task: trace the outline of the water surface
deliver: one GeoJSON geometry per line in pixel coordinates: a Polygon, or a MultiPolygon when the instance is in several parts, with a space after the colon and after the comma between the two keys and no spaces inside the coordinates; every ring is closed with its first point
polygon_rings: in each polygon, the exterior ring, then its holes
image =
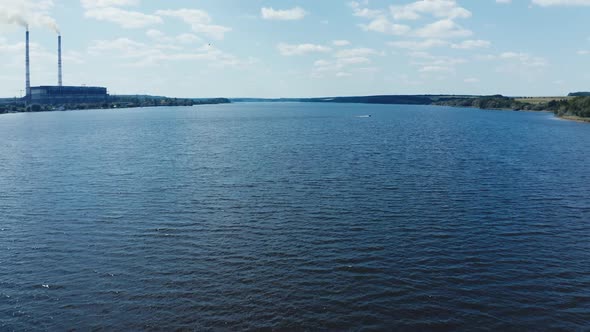
{"type": "Polygon", "coordinates": [[[169,330],[180,329],[213,330],[277,329],[340,330],[344,329],[583,330],[590,327],[590,125],[558,120],[549,114],[488,111],[421,106],[388,106],[288,103],[284,104],[241,104],[192,107],[0,115],[0,331],[62,330],[169,330]]]}

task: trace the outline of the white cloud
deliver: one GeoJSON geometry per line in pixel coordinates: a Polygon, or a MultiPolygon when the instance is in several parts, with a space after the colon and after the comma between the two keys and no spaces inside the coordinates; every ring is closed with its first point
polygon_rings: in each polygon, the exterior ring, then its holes
{"type": "Polygon", "coordinates": [[[158,16],[120,8],[118,7],[137,6],[140,4],[140,0],[81,0],[81,5],[85,10],[84,15],[85,17],[117,24],[124,28],[132,29],[135,28],[140,28],[163,23],[162,19],[158,16]]]}
{"type": "MultiPolygon", "coordinates": [[[[25,48],[25,44],[24,42],[20,42],[12,44],[6,43],[5,39],[0,39],[0,53],[4,55],[9,54],[14,54],[18,55],[19,59],[22,58],[21,54],[24,53],[25,48]]],[[[31,52],[32,53],[36,51],[42,50],[41,46],[39,44],[31,42],[30,44],[31,52]]]]}
{"type": "Polygon", "coordinates": [[[482,61],[488,61],[497,60],[498,58],[496,55],[492,54],[479,54],[475,56],[474,59],[482,61]]]}
{"type": "Polygon", "coordinates": [[[392,16],[397,20],[416,20],[421,18],[421,16],[416,12],[407,8],[407,6],[391,6],[390,9],[392,16]]]}
{"type": "Polygon", "coordinates": [[[225,34],[233,29],[224,26],[211,24],[212,20],[208,13],[202,10],[196,9],[178,9],[176,10],[159,10],[155,13],[158,15],[172,17],[179,19],[190,25],[194,32],[201,33],[211,38],[220,40],[224,38],[225,34]]]}
{"type": "Polygon", "coordinates": [[[152,29],[151,29],[146,32],[146,34],[147,36],[153,39],[157,39],[164,38],[166,35],[162,32],[158,30],[152,29]]]}
{"type": "Polygon", "coordinates": [[[438,47],[445,47],[449,46],[452,48],[457,49],[468,50],[478,48],[486,48],[491,46],[490,42],[486,40],[465,40],[459,43],[453,44],[441,39],[424,39],[426,40],[414,41],[400,41],[390,42],[387,44],[394,47],[417,51],[425,50],[438,47]]]}
{"type": "Polygon", "coordinates": [[[526,53],[509,52],[505,52],[500,55],[500,59],[511,60],[516,60],[520,61],[523,65],[527,66],[536,67],[542,67],[547,65],[547,60],[540,57],[531,56],[530,54],[526,53]]]}
{"type": "Polygon", "coordinates": [[[341,47],[343,46],[347,46],[351,44],[348,40],[334,40],[333,42],[332,40],[332,45],[341,47]]]}
{"type": "Polygon", "coordinates": [[[88,53],[92,55],[98,55],[103,54],[109,52],[119,51],[123,56],[130,57],[144,55],[145,53],[143,49],[148,49],[146,44],[139,42],[137,42],[127,38],[119,38],[112,40],[95,40],[92,44],[88,49],[88,53]]]}
{"type": "Polygon", "coordinates": [[[280,43],[277,47],[280,53],[285,56],[294,56],[305,55],[311,53],[323,53],[331,51],[330,48],[322,45],[318,45],[309,43],[303,44],[295,44],[280,43]]]}
{"type": "Polygon", "coordinates": [[[379,10],[375,10],[361,7],[368,5],[368,1],[363,1],[363,3],[362,4],[356,1],[353,1],[349,3],[349,5],[353,10],[353,15],[358,17],[369,18],[375,18],[383,15],[383,11],[379,10]]]}
{"type": "Polygon", "coordinates": [[[371,63],[370,59],[362,57],[357,57],[355,58],[341,58],[330,60],[319,60],[314,63],[314,74],[327,73],[332,72],[332,73],[345,71],[353,68],[358,65],[371,63]]]}
{"type": "Polygon", "coordinates": [[[488,48],[491,46],[491,42],[484,40],[466,40],[456,44],[452,44],[452,48],[459,49],[466,49],[484,48],[488,48]]]}
{"type": "Polygon", "coordinates": [[[327,66],[332,62],[325,60],[318,60],[314,62],[314,66],[318,67],[327,66]]]}
{"type": "Polygon", "coordinates": [[[157,42],[162,43],[169,43],[174,44],[178,43],[183,44],[190,44],[195,43],[201,41],[199,37],[193,34],[187,33],[180,34],[176,36],[169,36],[162,32],[155,29],[151,29],[146,32],[147,36],[157,42]]]}
{"type": "Polygon", "coordinates": [[[201,38],[193,34],[187,33],[183,33],[173,37],[175,41],[177,41],[183,44],[189,44],[201,41],[201,38]]]}
{"type": "Polygon", "coordinates": [[[520,66],[528,67],[533,68],[540,68],[548,66],[548,62],[545,58],[521,52],[513,52],[504,52],[497,55],[490,54],[477,56],[476,59],[486,61],[491,61],[498,60],[508,62],[516,63],[520,66]]]}
{"type": "Polygon", "coordinates": [[[0,51],[2,54],[17,53],[19,54],[24,51],[25,45],[24,47],[24,43],[10,44],[8,44],[0,43],[0,51]]]}
{"type": "Polygon", "coordinates": [[[354,71],[360,73],[371,74],[376,73],[381,71],[381,69],[377,67],[362,67],[354,69],[354,71]]]}
{"type": "Polygon", "coordinates": [[[504,75],[515,75],[521,79],[525,77],[528,81],[533,82],[538,74],[544,71],[544,70],[549,64],[545,58],[521,52],[505,52],[489,58],[492,60],[500,61],[495,70],[497,73],[501,73],[504,75]]]}
{"type": "Polygon", "coordinates": [[[119,25],[124,28],[141,28],[152,25],[163,23],[162,19],[158,16],[146,14],[139,12],[126,10],[114,7],[98,7],[94,8],[90,8],[85,11],[85,17],[92,18],[101,21],[111,22],[119,25]]]}
{"type": "Polygon", "coordinates": [[[513,1],[511,0],[496,0],[497,3],[506,4],[510,3],[513,1]]]}
{"type": "Polygon", "coordinates": [[[264,6],[261,10],[261,15],[263,19],[270,20],[301,20],[306,16],[307,12],[303,8],[299,7],[295,7],[291,9],[283,10],[276,10],[271,7],[268,8],[264,6]]]}
{"type": "Polygon", "coordinates": [[[590,6],[590,0],[532,0],[532,3],[543,7],[556,6],[590,6]]]}
{"type": "Polygon", "coordinates": [[[363,2],[353,1],[348,4],[353,10],[353,15],[372,20],[367,24],[359,24],[359,26],[362,30],[376,32],[393,35],[402,35],[407,33],[412,29],[408,26],[391,22],[386,16],[384,11],[365,8],[363,7],[368,5],[368,0],[361,1],[363,2]]]}
{"type": "Polygon", "coordinates": [[[477,78],[468,78],[464,79],[464,81],[465,83],[469,83],[474,84],[474,83],[478,83],[481,81],[477,78]]]}
{"type": "Polygon", "coordinates": [[[195,49],[186,50],[181,47],[170,47],[170,45],[154,44],[148,44],[125,38],[120,38],[112,40],[95,40],[88,49],[88,53],[95,56],[112,56],[129,60],[126,65],[135,67],[154,66],[163,62],[178,61],[203,61],[214,67],[233,67],[238,68],[247,66],[255,62],[255,59],[242,60],[235,56],[227,53],[207,44],[195,49]]]}
{"type": "Polygon", "coordinates": [[[382,53],[377,51],[377,50],[369,48],[356,48],[352,49],[340,50],[333,55],[337,58],[344,58],[365,57],[375,55],[383,55],[382,53]]]}
{"type": "MultiPolygon", "coordinates": [[[[353,9],[355,15],[370,18],[369,23],[358,25],[365,31],[370,31],[399,36],[404,35],[427,39],[421,42],[403,41],[389,43],[391,46],[416,50],[444,46],[451,46],[451,44],[440,40],[456,38],[465,38],[473,35],[472,31],[463,27],[455,22],[456,19],[468,18],[473,15],[470,11],[460,6],[456,0],[420,0],[404,5],[394,5],[389,7],[390,16],[385,15],[383,11],[375,11],[370,15],[362,15],[363,5],[368,5],[368,1],[358,2],[352,2],[350,5],[353,9]],[[395,22],[401,20],[417,20],[430,17],[438,20],[420,27],[415,27],[395,22]]],[[[467,41],[463,43],[454,44],[454,48],[465,49],[480,47],[486,47],[485,41],[467,41]]]]}
{"type": "Polygon", "coordinates": [[[466,29],[456,23],[452,20],[448,19],[443,19],[427,25],[415,31],[415,33],[418,37],[434,39],[457,38],[468,37],[472,35],[472,31],[466,29]]]}
{"type": "Polygon", "coordinates": [[[446,66],[425,66],[421,68],[420,67],[419,72],[424,73],[433,73],[448,72],[452,72],[454,69],[452,67],[446,66]]]}
{"type": "Polygon", "coordinates": [[[421,18],[422,15],[427,14],[439,18],[451,19],[462,18],[468,18],[472,16],[472,13],[466,9],[458,5],[455,0],[421,0],[402,6],[391,6],[390,9],[391,13],[396,20],[413,20],[421,18]]]}
{"type": "Polygon", "coordinates": [[[81,0],[81,5],[85,8],[111,7],[132,6],[136,6],[140,4],[140,0],[81,0]]]}
{"type": "Polygon", "coordinates": [[[450,44],[444,40],[436,39],[427,39],[422,41],[403,41],[389,42],[388,45],[398,48],[413,50],[424,50],[437,47],[442,47],[447,46],[450,44]]]}
{"type": "Polygon", "coordinates": [[[363,57],[350,57],[348,58],[341,58],[337,60],[338,63],[344,65],[349,65],[364,64],[369,63],[372,61],[370,59],[363,57]]]}
{"type": "Polygon", "coordinates": [[[411,65],[420,67],[419,72],[424,73],[434,73],[451,72],[455,72],[456,66],[464,63],[467,61],[465,59],[446,56],[440,56],[432,55],[426,52],[413,52],[408,54],[412,59],[411,65]]]}
{"type": "Polygon", "coordinates": [[[395,35],[402,35],[407,33],[412,29],[406,25],[396,24],[391,22],[385,17],[381,16],[372,20],[369,24],[361,24],[360,27],[365,31],[371,31],[378,32],[386,34],[395,35]]]}
{"type": "Polygon", "coordinates": [[[465,59],[446,56],[437,56],[424,52],[414,52],[409,54],[409,55],[415,59],[413,64],[418,65],[423,65],[444,66],[453,66],[467,62],[465,59]]]}
{"type": "Polygon", "coordinates": [[[336,51],[330,60],[323,59],[315,62],[312,76],[316,77],[320,77],[328,73],[334,74],[337,77],[344,77],[337,74],[338,73],[349,73],[374,72],[378,70],[377,68],[371,67],[358,67],[364,65],[368,65],[372,62],[371,59],[372,56],[381,56],[385,53],[369,48],[352,48],[350,49],[345,49],[336,51]],[[371,68],[370,72],[367,68],[371,68]]]}

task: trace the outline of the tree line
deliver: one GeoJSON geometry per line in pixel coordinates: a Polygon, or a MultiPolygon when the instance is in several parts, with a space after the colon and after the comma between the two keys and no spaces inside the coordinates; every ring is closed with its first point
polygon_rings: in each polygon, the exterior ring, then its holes
{"type": "Polygon", "coordinates": [[[521,111],[552,111],[558,116],[572,116],[586,118],[590,118],[590,96],[580,96],[568,99],[556,99],[545,102],[537,103],[530,103],[499,95],[492,96],[475,97],[463,98],[452,98],[441,100],[434,102],[435,105],[440,105],[458,107],[471,107],[483,109],[501,109],[521,111]]]}
{"type": "Polygon", "coordinates": [[[0,114],[5,113],[38,112],[75,110],[94,109],[110,109],[125,108],[148,107],[173,106],[189,106],[209,104],[216,104],[229,103],[229,99],[223,98],[195,99],[157,97],[155,98],[127,97],[112,96],[104,102],[84,103],[71,103],[59,105],[39,104],[27,104],[21,101],[4,104],[0,104],[0,114]]]}

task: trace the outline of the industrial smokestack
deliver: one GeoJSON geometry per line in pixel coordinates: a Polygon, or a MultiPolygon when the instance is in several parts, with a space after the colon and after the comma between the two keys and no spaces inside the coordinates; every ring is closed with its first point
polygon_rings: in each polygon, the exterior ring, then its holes
{"type": "Polygon", "coordinates": [[[29,49],[30,51],[29,44],[29,30],[27,25],[26,34],[26,60],[25,58],[26,66],[26,97],[29,98],[31,94],[30,77],[30,60],[29,49]]]}
{"type": "Polygon", "coordinates": [[[62,56],[61,39],[61,35],[58,35],[58,86],[62,87],[61,86],[63,85],[62,78],[62,56]]]}

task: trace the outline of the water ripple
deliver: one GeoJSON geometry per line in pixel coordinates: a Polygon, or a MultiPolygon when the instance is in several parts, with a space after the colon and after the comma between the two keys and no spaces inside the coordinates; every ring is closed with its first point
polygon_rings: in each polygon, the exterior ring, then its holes
{"type": "Polygon", "coordinates": [[[551,121],[548,114],[480,111],[429,107],[310,104],[241,104],[198,107],[6,115],[0,118],[0,331],[89,330],[586,330],[590,324],[590,185],[590,126],[573,122],[551,121]],[[373,114],[372,119],[359,121],[357,114],[373,114]]]}

